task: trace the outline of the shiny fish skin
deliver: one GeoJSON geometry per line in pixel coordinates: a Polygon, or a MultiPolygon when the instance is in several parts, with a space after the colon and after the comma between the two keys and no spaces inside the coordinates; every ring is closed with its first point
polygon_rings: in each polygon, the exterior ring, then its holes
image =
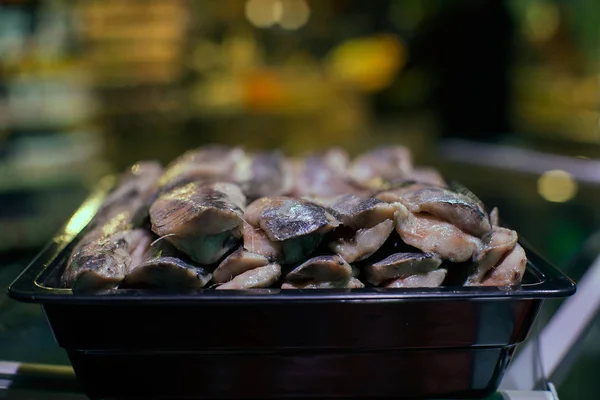
{"type": "Polygon", "coordinates": [[[372,197],[364,197],[351,194],[339,196],[328,208],[333,211],[333,215],[337,217],[343,225],[356,229],[361,229],[370,228],[384,221],[393,219],[397,208],[393,205],[372,197]]]}
{"type": "Polygon", "coordinates": [[[481,244],[480,240],[462,231],[452,224],[448,223],[428,214],[413,214],[405,207],[400,204],[396,216],[396,229],[403,241],[407,244],[427,253],[432,252],[438,254],[444,259],[454,262],[463,262],[471,258],[476,250],[481,244]]]}
{"type": "Polygon", "coordinates": [[[193,182],[206,183],[221,181],[234,182],[239,182],[249,179],[249,170],[250,160],[244,150],[238,147],[231,148],[226,146],[218,145],[205,145],[200,148],[188,151],[169,164],[160,179],[159,184],[161,188],[161,192],[169,191],[193,182]]]}
{"type": "Polygon", "coordinates": [[[425,188],[418,191],[405,193],[401,196],[400,200],[412,213],[428,213],[453,224],[461,230],[474,236],[481,237],[491,231],[490,222],[486,213],[480,206],[467,197],[442,188],[425,188]]]}
{"type": "Polygon", "coordinates": [[[243,210],[236,204],[243,195],[239,189],[235,189],[235,185],[222,183],[203,186],[197,183],[191,183],[162,194],[151,206],[150,213],[152,229],[157,235],[162,236],[177,248],[201,264],[211,264],[216,262],[231,249],[237,245],[242,236],[243,210]],[[227,187],[227,190],[217,190],[219,185],[227,187]],[[229,195],[223,193],[229,191],[229,195]]]}
{"type": "Polygon", "coordinates": [[[412,275],[428,273],[436,269],[441,265],[442,261],[438,255],[431,253],[396,253],[378,262],[367,266],[366,269],[367,276],[370,283],[377,286],[386,281],[394,280],[399,278],[403,279],[412,275]]]}
{"type": "Polygon", "coordinates": [[[136,287],[157,287],[169,289],[198,289],[204,287],[212,278],[211,274],[202,267],[193,263],[186,256],[175,249],[174,247],[164,240],[160,240],[152,245],[148,245],[140,263],[132,263],[124,280],[124,285],[136,287]]]}
{"type": "Polygon", "coordinates": [[[89,242],[71,254],[61,280],[61,287],[72,288],[74,293],[93,291],[116,288],[122,281],[131,265],[137,258],[132,256],[138,247],[146,247],[149,242],[149,235],[143,230],[137,229],[117,232],[113,235],[89,242]]]}
{"type": "Polygon", "coordinates": [[[265,257],[261,255],[248,252],[240,248],[225,258],[213,272],[213,279],[215,283],[224,283],[245,272],[268,264],[269,260],[265,257]]]}
{"type": "Polygon", "coordinates": [[[371,228],[358,230],[355,235],[349,239],[341,238],[331,242],[329,245],[330,250],[339,255],[349,263],[362,260],[374,254],[386,241],[391,233],[394,229],[394,221],[390,220],[386,220],[378,224],[371,228]]]}
{"type": "Polygon", "coordinates": [[[507,254],[513,250],[517,243],[518,237],[516,232],[505,228],[494,227],[488,236],[484,238],[483,244],[474,255],[473,260],[475,267],[475,271],[467,278],[467,284],[476,283],[481,283],[488,271],[498,264],[507,254]]]}
{"type": "Polygon", "coordinates": [[[238,290],[256,288],[266,288],[274,284],[278,280],[281,275],[281,267],[277,264],[273,263],[265,266],[259,267],[245,272],[237,276],[231,280],[217,287],[216,290],[238,290]]]}
{"type": "Polygon", "coordinates": [[[447,274],[447,270],[442,268],[436,270],[425,273],[422,273],[409,276],[405,278],[400,278],[393,281],[389,283],[384,287],[389,288],[416,288],[437,287],[441,286],[447,274]]]}
{"type": "Polygon", "coordinates": [[[287,274],[286,281],[294,283],[313,282],[324,282],[349,280],[353,275],[352,267],[338,255],[328,256],[317,256],[305,262],[287,274]]]}
{"type": "Polygon", "coordinates": [[[260,227],[267,235],[270,240],[275,241],[283,241],[314,233],[323,234],[330,231],[340,224],[326,209],[316,204],[305,200],[295,199],[288,197],[280,196],[278,197],[262,198],[250,204],[247,208],[245,214],[245,218],[247,222],[256,227],[260,227]]]}

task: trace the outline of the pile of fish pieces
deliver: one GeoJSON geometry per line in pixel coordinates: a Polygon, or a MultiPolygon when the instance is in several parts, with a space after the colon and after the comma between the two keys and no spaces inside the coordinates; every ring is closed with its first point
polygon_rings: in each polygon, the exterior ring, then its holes
{"type": "Polygon", "coordinates": [[[467,267],[463,284],[467,286],[512,286],[520,283],[528,260],[515,232],[499,226],[497,209],[487,213],[479,200],[466,191],[449,188],[439,173],[432,169],[413,167],[409,150],[399,146],[374,149],[352,160],[342,150],[335,149],[301,158],[287,158],[277,151],[251,154],[240,148],[210,145],[184,153],[163,169],[158,163],[147,161],[136,164],[123,174],[117,188],[110,194],[73,249],[61,279],[61,286],[81,292],[121,288],[157,288],[191,290],[208,287],[219,290],[279,287],[283,289],[361,288],[367,285],[390,288],[435,287],[443,285],[449,272],[467,267]]]}

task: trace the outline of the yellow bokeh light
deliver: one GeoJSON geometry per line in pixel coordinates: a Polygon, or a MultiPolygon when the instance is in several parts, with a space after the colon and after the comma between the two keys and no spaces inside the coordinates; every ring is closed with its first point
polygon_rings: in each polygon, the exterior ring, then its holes
{"type": "Polygon", "coordinates": [[[526,33],[533,41],[543,42],[548,40],[554,36],[559,28],[560,20],[560,13],[558,7],[554,4],[543,2],[533,2],[528,8],[526,12],[526,33]]]}
{"type": "Polygon", "coordinates": [[[537,184],[538,192],[545,200],[553,202],[566,202],[572,199],[576,195],[578,188],[577,182],[571,174],[562,170],[548,170],[539,177],[537,184]]]}
{"type": "Polygon", "coordinates": [[[280,0],[281,8],[282,13],[278,22],[281,27],[288,30],[296,30],[303,26],[308,22],[310,15],[310,10],[309,6],[305,0],[280,0]]]}
{"type": "Polygon", "coordinates": [[[271,27],[281,19],[283,13],[281,1],[279,0],[248,0],[245,5],[245,14],[248,21],[256,27],[263,28],[271,27]]]}

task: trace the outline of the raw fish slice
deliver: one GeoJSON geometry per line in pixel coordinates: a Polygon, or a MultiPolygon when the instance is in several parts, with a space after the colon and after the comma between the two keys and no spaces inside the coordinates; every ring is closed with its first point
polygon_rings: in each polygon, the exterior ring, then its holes
{"type": "Polygon", "coordinates": [[[488,271],[498,264],[502,258],[503,258],[516,246],[518,239],[517,232],[504,228],[494,227],[488,237],[485,237],[482,246],[474,255],[473,259],[475,267],[475,271],[467,278],[467,283],[481,283],[488,271]]]}
{"type": "Polygon", "coordinates": [[[339,225],[338,221],[323,207],[308,201],[279,196],[279,197],[261,198],[250,204],[245,211],[245,220],[253,226],[261,228],[265,233],[270,241],[279,243],[281,249],[280,262],[286,264],[298,262],[314,252],[322,240],[324,235],[339,225]]]}
{"type": "Polygon", "coordinates": [[[61,278],[61,286],[72,288],[75,293],[115,288],[120,284],[132,263],[139,261],[138,250],[146,248],[150,240],[150,236],[146,231],[139,229],[118,232],[113,235],[92,241],[73,252],[68,260],[66,268],[61,278]]]}
{"type": "Polygon", "coordinates": [[[125,285],[137,287],[143,286],[158,287],[170,289],[196,289],[204,287],[211,280],[211,274],[202,267],[195,264],[171,245],[163,239],[147,247],[141,262],[137,263],[133,262],[124,280],[125,285]]]}
{"type": "Polygon", "coordinates": [[[383,282],[398,278],[403,279],[415,274],[426,274],[436,269],[441,265],[442,261],[438,255],[431,253],[396,253],[380,261],[367,266],[366,271],[369,282],[374,285],[379,285],[383,282]]]}
{"type": "Polygon", "coordinates": [[[400,146],[391,146],[389,147],[379,147],[361,155],[354,160],[350,167],[350,175],[359,182],[366,182],[373,179],[381,178],[385,180],[400,177],[408,176],[413,171],[411,152],[407,148],[400,146]]]}
{"type": "Polygon", "coordinates": [[[399,204],[396,216],[396,229],[402,240],[407,244],[427,253],[431,252],[436,253],[444,259],[454,262],[462,262],[470,259],[481,244],[480,240],[462,231],[452,224],[441,220],[434,216],[427,214],[413,214],[405,207],[399,204]]]}
{"type": "Polygon", "coordinates": [[[394,214],[397,209],[394,205],[375,198],[358,196],[351,194],[341,196],[331,203],[329,207],[334,213],[334,214],[343,225],[355,229],[361,229],[370,228],[386,220],[390,220],[394,218],[394,214]]]}
{"type": "Polygon", "coordinates": [[[161,177],[159,183],[162,191],[169,191],[175,188],[194,182],[208,183],[217,181],[240,182],[249,179],[249,173],[250,159],[243,149],[237,147],[231,148],[226,146],[216,145],[208,145],[197,149],[191,150],[185,153],[172,162],[167,168],[161,177]]]}
{"type": "Polygon", "coordinates": [[[247,197],[253,200],[261,197],[282,195],[287,193],[291,190],[292,182],[291,171],[282,153],[278,151],[259,153],[253,155],[250,168],[250,179],[242,185],[243,190],[247,197]]]}
{"type": "Polygon", "coordinates": [[[442,176],[437,170],[433,168],[421,167],[416,167],[408,174],[408,178],[420,183],[433,185],[443,187],[447,186],[446,182],[442,176]]]}
{"type": "Polygon", "coordinates": [[[197,183],[191,183],[162,194],[151,206],[150,213],[153,231],[159,236],[163,236],[172,244],[200,264],[212,264],[221,259],[226,253],[237,245],[242,236],[243,212],[238,204],[243,197],[239,188],[232,184],[221,183],[204,186],[197,183]]]}
{"type": "Polygon", "coordinates": [[[321,282],[297,283],[283,283],[281,288],[284,289],[341,289],[345,288],[347,289],[364,288],[364,284],[358,279],[354,277],[348,280],[337,281],[321,282]]]}
{"type": "Polygon", "coordinates": [[[518,285],[521,281],[525,272],[527,263],[527,258],[524,250],[518,243],[515,246],[498,265],[491,269],[481,283],[477,284],[467,284],[467,286],[502,286],[500,287],[518,285]]]}
{"type": "Polygon", "coordinates": [[[240,248],[225,258],[214,271],[213,276],[215,283],[224,283],[245,272],[268,264],[269,262],[267,258],[259,254],[251,253],[240,248]]]}
{"type": "Polygon", "coordinates": [[[453,224],[457,227],[465,232],[475,236],[481,237],[491,231],[491,226],[487,214],[478,204],[467,197],[443,188],[430,188],[425,188],[415,192],[404,193],[399,200],[413,213],[428,213],[453,224]]]}
{"type": "Polygon", "coordinates": [[[278,280],[281,274],[281,269],[280,265],[272,263],[265,266],[259,267],[245,272],[237,276],[231,280],[217,287],[216,290],[236,290],[256,288],[265,288],[271,286],[278,280]]]}
{"type": "Polygon", "coordinates": [[[351,183],[347,173],[348,157],[346,153],[338,149],[333,149],[323,154],[312,155],[305,158],[302,162],[296,163],[293,195],[297,197],[304,197],[310,199],[327,199],[341,194],[350,193],[357,193],[360,191],[351,183]]]}
{"type": "Polygon", "coordinates": [[[349,239],[341,238],[334,241],[329,244],[329,249],[341,256],[346,262],[350,263],[362,260],[367,258],[376,252],[386,241],[394,228],[394,222],[391,220],[387,220],[378,224],[371,228],[358,230],[354,236],[349,239]]]}
{"type": "Polygon", "coordinates": [[[447,274],[447,270],[442,268],[430,272],[412,275],[405,278],[400,278],[393,281],[389,283],[384,287],[388,288],[407,288],[430,287],[439,287],[443,282],[447,274]]]}
{"type": "Polygon", "coordinates": [[[295,283],[310,282],[319,282],[340,281],[349,280],[353,275],[352,267],[337,254],[332,256],[321,256],[315,257],[305,262],[287,274],[286,281],[295,283]]]}

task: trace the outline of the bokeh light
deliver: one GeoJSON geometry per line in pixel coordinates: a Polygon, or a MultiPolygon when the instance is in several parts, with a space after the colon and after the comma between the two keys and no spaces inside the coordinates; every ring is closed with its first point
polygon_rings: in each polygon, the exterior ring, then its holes
{"type": "Polygon", "coordinates": [[[566,202],[572,199],[576,195],[578,188],[577,182],[571,174],[562,170],[548,170],[539,177],[537,185],[539,194],[546,200],[553,202],[566,202]]]}

